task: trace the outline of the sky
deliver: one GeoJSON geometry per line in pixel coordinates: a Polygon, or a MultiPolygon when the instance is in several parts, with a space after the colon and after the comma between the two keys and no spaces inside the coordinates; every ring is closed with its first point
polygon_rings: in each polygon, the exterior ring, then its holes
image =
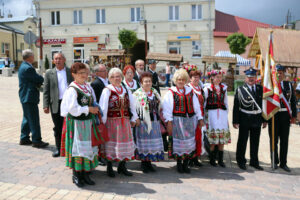
{"type": "MultiPolygon", "coordinates": [[[[215,6],[217,10],[230,14],[258,21],[265,23],[276,25],[283,25],[286,21],[286,16],[289,8],[291,13],[292,17],[291,21],[300,20],[300,0],[215,0],[215,6]]],[[[8,13],[8,9],[15,16],[19,16],[26,15],[28,11],[31,7],[32,0],[0,0],[1,6],[0,4],[1,14],[3,9],[2,3],[4,3],[4,7],[6,11],[6,16],[8,13]]]]}

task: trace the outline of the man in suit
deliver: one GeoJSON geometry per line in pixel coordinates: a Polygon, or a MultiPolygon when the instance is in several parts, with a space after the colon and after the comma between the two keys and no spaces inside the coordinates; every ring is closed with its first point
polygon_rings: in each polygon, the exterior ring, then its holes
{"type": "Polygon", "coordinates": [[[261,130],[262,123],[264,129],[268,123],[262,118],[262,105],[263,89],[261,85],[256,85],[256,70],[251,67],[251,68],[245,71],[246,77],[245,84],[237,89],[235,94],[233,112],[233,128],[239,129],[239,133],[237,145],[236,156],[237,163],[240,169],[246,170],[246,162],[245,155],[249,133],[250,135],[250,166],[251,166],[259,170],[264,170],[259,164],[258,156],[259,142],[261,130]]]}
{"type": "MultiPolygon", "coordinates": [[[[274,124],[275,132],[274,130],[275,156],[275,164],[274,168],[277,169],[279,164],[282,169],[288,172],[291,171],[287,165],[288,141],[289,138],[290,124],[296,122],[297,111],[296,108],[296,100],[294,90],[292,84],[288,81],[284,81],[285,77],[285,68],[279,64],[276,67],[278,77],[283,95],[280,99],[281,107],[279,111],[275,114],[274,119],[274,124]],[[278,159],[278,139],[280,139],[280,154],[278,159]],[[287,104],[285,104],[283,98],[285,98],[287,104]]],[[[268,120],[268,126],[270,141],[271,159],[272,161],[272,120],[268,120]]]]}
{"type": "MultiPolygon", "coordinates": [[[[99,64],[95,66],[93,70],[94,70],[96,76],[95,80],[91,83],[91,87],[92,87],[95,93],[97,103],[99,103],[100,98],[103,90],[109,83],[107,76],[108,74],[106,67],[104,64],[99,64]]],[[[106,165],[106,161],[99,156],[99,165],[104,166],[106,165]]]]}
{"type": "Polygon", "coordinates": [[[156,60],[151,59],[149,60],[148,61],[149,67],[149,71],[152,75],[152,87],[156,89],[160,95],[159,81],[158,76],[159,75],[155,72],[156,68],[156,64],[157,64],[156,60]]]}
{"type": "Polygon", "coordinates": [[[138,87],[140,87],[140,79],[139,81],[140,75],[146,70],[144,69],[145,65],[144,67],[145,64],[143,60],[140,59],[135,62],[135,66],[136,72],[135,70],[134,78],[138,84],[138,87]]]}
{"type": "Polygon", "coordinates": [[[96,65],[93,70],[94,70],[96,76],[95,80],[91,83],[91,87],[92,87],[95,93],[97,103],[99,103],[100,98],[103,90],[109,83],[107,76],[108,74],[106,67],[104,64],[98,64],[100,65],[96,65]]]}
{"type": "Polygon", "coordinates": [[[63,95],[68,86],[73,80],[70,69],[64,65],[66,60],[65,57],[62,53],[55,53],[54,56],[54,60],[55,68],[47,70],[45,77],[43,93],[43,105],[44,113],[48,114],[51,111],[52,120],[54,124],[54,129],[53,127],[54,132],[56,147],[56,151],[51,155],[54,157],[60,156],[61,138],[63,123],[64,118],[60,114],[60,107],[63,95]]]}
{"type": "Polygon", "coordinates": [[[40,99],[39,89],[43,83],[44,80],[42,76],[38,74],[32,65],[34,61],[34,53],[29,49],[27,49],[22,52],[23,61],[18,71],[19,85],[19,97],[22,105],[23,111],[23,119],[21,129],[20,145],[31,145],[37,148],[44,148],[49,145],[49,144],[42,141],[39,114],[38,104],[40,99]],[[32,140],[31,142],[29,135],[31,131],[32,135],[32,140]]]}

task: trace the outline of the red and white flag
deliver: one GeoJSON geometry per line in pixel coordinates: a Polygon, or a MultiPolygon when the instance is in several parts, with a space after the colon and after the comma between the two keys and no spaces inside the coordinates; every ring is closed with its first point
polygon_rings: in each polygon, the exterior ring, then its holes
{"type": "Polygon", "coordinates": [[[279,111],[280,107],[280,97],[282,94],[280,83],[278,81],[276,67],[274,59],[273,48],[273,42],[272,33],[270,33],[269,42],[269,48],[266,56],[265,63],[264,71],[263,90],[263,95],[262,114],[265,119],[268,120],[271,118],[279,111]]]}

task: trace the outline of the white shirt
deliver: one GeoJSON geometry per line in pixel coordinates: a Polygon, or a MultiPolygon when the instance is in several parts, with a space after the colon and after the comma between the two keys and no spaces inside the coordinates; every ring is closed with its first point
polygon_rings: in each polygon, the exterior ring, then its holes
{"type": "Polygon", "coordinates": [[[56,72],[58,81],[59,97],[60,101],[63,97],[64,93],[66,90],[68,86],[66,72],[65,66],[62,70],[58,70],[56,67],[56,72]]]}
{"type": "Polygon", "coordinates": [[[256,87],[255,84],[253,85],[251,86],[248,84],[246,85],[251,89],[249,90],[253,92],[252,89],[252,86],[255,87],[254,88],[254,92],[256,91],[256,87]]]}
{"type": "Polygon", "coordinates": [[[109,85],[107,77],[106,79],[101,78],[103,77],[98,77],[104,84],[105,86],[109,85]]]}
{"type": "Polygon", "coordinates": [[[298,83],[296,90],[300,90],[300,83],[298,83]]]}

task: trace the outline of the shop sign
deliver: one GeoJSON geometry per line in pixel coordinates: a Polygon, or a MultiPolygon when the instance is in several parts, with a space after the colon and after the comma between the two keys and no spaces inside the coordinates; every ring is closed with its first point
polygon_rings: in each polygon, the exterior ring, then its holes
{"type": "Polygon", "coordinates": [[[74,37],[73,39],[73,43],[93,43],[98,42],[98,36],[94,36],[96,37],[74,37]]]}
{"type": "Polygon", "coordinates": [[[66,43],[66,39],[43,39],[43,44],[51,44],[49,45],[58,44],[65,44],[66,43]]]}

